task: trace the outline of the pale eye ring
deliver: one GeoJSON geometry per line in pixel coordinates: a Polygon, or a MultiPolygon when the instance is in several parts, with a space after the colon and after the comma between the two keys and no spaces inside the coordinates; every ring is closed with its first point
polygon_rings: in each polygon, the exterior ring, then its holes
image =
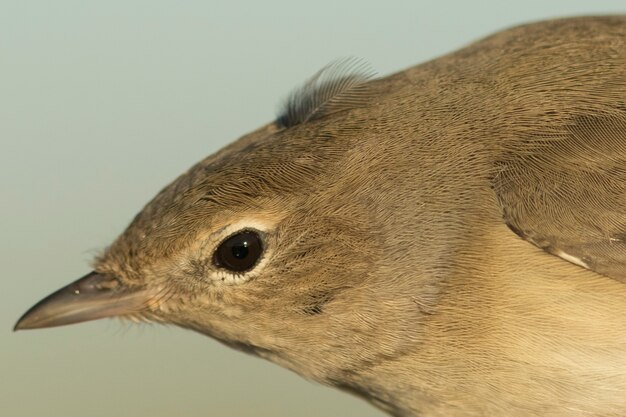
{"type": "Polygon", "coordinates": [[[213,261],[216,267],[228,270],[234,272],[244,272],[250,270],[257,264],[263,253],[264,247],[261,237],[256,231],[250,230],[243,230],[233,234],[222,241],[214,252],[213,261]]]}

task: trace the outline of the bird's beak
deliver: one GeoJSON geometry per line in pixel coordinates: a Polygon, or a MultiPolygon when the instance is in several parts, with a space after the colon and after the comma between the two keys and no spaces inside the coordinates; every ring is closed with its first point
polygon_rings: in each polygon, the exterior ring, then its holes
{"type": "Polygon", "coordinates": [[[14,330],[42,328],[58,326],[109,317],[141,313],[146,307],[149,299],[145,290],[128,288],[113,277],[95,272],[92,272],[53,293],[40,301],[27,311],[16,323],[14,330]]]}

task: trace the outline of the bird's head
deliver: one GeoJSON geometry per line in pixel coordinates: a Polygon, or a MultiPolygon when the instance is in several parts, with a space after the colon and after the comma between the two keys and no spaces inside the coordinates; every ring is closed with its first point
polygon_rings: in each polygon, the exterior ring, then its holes
{"type": "Polygon", "coordinates": [[[385,197],[378,196],[368,179],[384,174],[384,164],[377,168],[372,150],[357,144],[362,143],[364,106],[372,106],[363,87],[364,74],[336,76],[332,71],[329,79],[322,77],[291,98],[281,119],[244,137],[202,161],[161,191],[134,219],[122,235],[95,260],[93,272],[38,303],[16,324],[17,329],[55,326],[113,316],[175,324],[207,334],[231,346],[265,357],[317,380],[336,379],[335,373],[353,369],[377,355],[394,352],[396,342],[409,344],[414,335],[401,337],[398,332],[408,332],[402,317],[394,321],[394,313],[407,309],[418,311],[410,297],[399,299],[380,289],[382,285],[392,285],[393,256],[402,257],[402,248],[382,256],[388,244],[382,220],[390,214],[382,209],[385,197]],[[330,98],[321,103],[312,94],[340,85],[330,98]],[[343,93],[351,108],[343,108],[338,98],[343,93]],[[383,337],[385,333],[394,334],[394,340],[383,337]]]}

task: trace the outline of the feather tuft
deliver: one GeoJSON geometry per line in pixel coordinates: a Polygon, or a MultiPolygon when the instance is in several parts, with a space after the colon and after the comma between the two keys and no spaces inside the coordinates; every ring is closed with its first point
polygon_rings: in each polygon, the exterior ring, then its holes
{"type": "Polygon", "coordinates": [[[362,105],[367,102],[370,96],[367,92],[366,83],[374,77],[375,73],[367,63],[357,58],[344,58],[330,63],[321,69],[300,87],[295,90],[288,96],[276,121],[277,125],[282,128],[287,128],[325,117],[331,114],[351,109],[362,105]]]}

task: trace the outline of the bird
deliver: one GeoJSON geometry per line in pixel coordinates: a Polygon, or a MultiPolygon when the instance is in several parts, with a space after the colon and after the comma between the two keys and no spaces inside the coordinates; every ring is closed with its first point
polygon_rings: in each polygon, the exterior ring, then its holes
{"type": "Polygon", "coordinates": [[[277,118],[197,163],[157,194],[131,222],[122,234],[93,261],[93,271],[37,303],[16,323],[15,330],[49,327],[111,317],[176,325],[216,339],[233,348],[267,359],[308,379],[354,394],[393,416],[445,417],[625,416],[626,409],[626,15],[559,18],[509,28],[430,61],[381,78],[360,60],[348,58],[328,64],[289,96],[277,118]]]}

